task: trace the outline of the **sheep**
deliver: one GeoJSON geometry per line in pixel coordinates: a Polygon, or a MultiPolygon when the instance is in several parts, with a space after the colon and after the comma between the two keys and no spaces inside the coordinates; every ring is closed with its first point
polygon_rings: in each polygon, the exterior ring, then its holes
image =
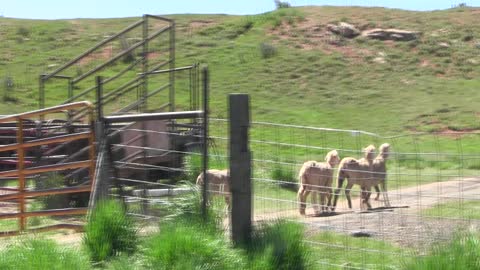
{"type": "MultiPolygon", "coordinates": [[[[208,184],[207,190],[213,195],[225,196],[225,201],[228,209],[230,209],[231,194],[229,184],[230,181],[229,170],[227,169],[222,170],[214,169],[207,170],[208,184]]],[[[199,187],[203,187],[204,181],[203,172],[197,177],[196,184],[199,187]]]]}
{"type": "Polygon", "coordinates": [[[352,206],[350,194],[353,185],[358,184],[361,188],[360,207],[363,211],[365,204],[369,210],[371,207],[369,200],[369,194],[373,185],[372,180],[373,161],[375,157],[375,147],[372,145],[368,145],[364,150],[364,157],[358,160],[351,157],[346,157],[341,160],[337,175],[337,187],[335,191],[333,204],[331,210],[335,211],[336,206],[340,191],[343,185],[345,178],[348,180],[345,190],[345,194],[347,198],[348,206],[352,210],[352,206]]]}
{"type": "Polygon", "coordinates": [[[378,156],[374,159],[373,164],[373,175],[374,179],[375,189],[377,193],[375,200],[379,200],[380,195],[380,191],[379,184],[382,190],[384,201],[386,207],[391,207],[390,202],[388,196],[386,184],[386,161],[389,155],[390,147],[389,143],[383,143],[379,148],[379,152],[378,156]]]}
{"type": "Polygon", "coordinates": [[[309,161],[304,163],[299,172],[299,179],[300,185],[297,196],[300,202],[299,211],[301,215],[305,215],[306,199],[310,192],[314,192],[311,197],[315,214],[318,215],[317,203],[318,193],[320,193],[321,212],[328,210],[327,200],[329,204],[331,200],[332,189],[331,189],[333,178],[334,167],[339,163],[340,159],[337,150],[333,150],[328,152],[325,158],[325,162],[309,161]]]}

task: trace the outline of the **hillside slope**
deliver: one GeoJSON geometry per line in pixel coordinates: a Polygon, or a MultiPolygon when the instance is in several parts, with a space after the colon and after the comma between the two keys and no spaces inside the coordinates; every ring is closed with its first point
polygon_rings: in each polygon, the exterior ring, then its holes
{"type": "MultiPolygon", "coordinates": [[[[244,92],[252,94],[253,120],[342,128],[360,129],[389,134],[408,131],[480,130],[479,110],[480,40],[480,9],[462,8],[430,12],[417,12],[377,8],[341,7],[303,7],[284,9],[252,16],[202,15],[174,15],[177,25],[177,66],[199,62],[208,64],[211,70],[212,117],[226,117],[226,94],[233,92],[244,92]],[[362,30],[378,28],[395,28],[420,32],[418,39],[409,41],[376,40],[358,37],[352,39],[340,37],[327,31],[327,23],[347,22],[362,30]]],[[[3,90],[13,91],[0,108],[1,113],[36,108],[38,74],[50,70],[74,57],[103,38],[134,22],[137,18],[89,20],[84,19],[51,21],[23,20],[0,18],[0,74],[3,90]],[[14,82],[13,86],[4,86],[7,78],[14,82]]]]}

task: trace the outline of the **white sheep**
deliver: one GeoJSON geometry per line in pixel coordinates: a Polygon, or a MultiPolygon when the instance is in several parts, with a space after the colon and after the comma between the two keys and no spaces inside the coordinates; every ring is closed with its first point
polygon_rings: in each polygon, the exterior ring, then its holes
{"type": "Polygon", "coordinates": [[[359,185],[361,189],[360,203],[360,207],[363,211],[364,208],[371,209],[371,206],[369,202],[369,193],[371,193],[371,187],[374,186],[372,173],[373,167],[373,161],[375,157],[375,147],[372,145],[368,145],[364,150],[364,157],[358,160],[354,158],[350,157],[343,158],[340,163],[337,175],[337,188],[335,189],[334,200],[332,208],[332,212],[335,210],[340,191],[343,185],[344,180],[347,179],[347,185],[345,189],[345,193],[349,208],[352,209],[352,206],[350,194],[352,188],[355,184],[359,185]]]}
{"type": "MultiPolygon", "coordinates": [[[[231,195],[230,190],[229,184],[230,178],[228,169],[221,170],[215,169],[208,169],[207,172],[208,184],[207,191],[213,195],[224,196],[227,207],[230,208],[231,195]]],[[[199,188],[203,187],[204,179],[202,171],[197,178],[196,183],[199,188]]]]}
{"type": "Polygon", "coordinates": [[[334,167],[339,163],[340,159],[337,150],[332,150],[325,156],[325,162],[309,161],[305,162],[299,172],[299,179],[300,185],[297,196],[300,203],[299,209],[300,215],[305,215],[306,201],[308,194],[312,192],[311,198],[315,214],[315,216],[319,214],[317,202],[318,194],[320,197],[321,208],[322,212],[327,210],[331,200],[332,188],[331,188],[333,179],[334,167]]]}
{"type": "Polygon", "coordinates": [[[379,186],[381,187],[385,205],[387,207],[391,207],[390,202],[388,196],[386,182],[386,175],[387,177],[386,168],[386,162],[389,155],[390,147],[389,143],[383,143],[379,148],[379,152],[378,156],[374,159],[373,164],[373,175],[374,179],[375,189],[377,193],[375,200],[379,201],[380,194],[380,190],[379,186]]]}

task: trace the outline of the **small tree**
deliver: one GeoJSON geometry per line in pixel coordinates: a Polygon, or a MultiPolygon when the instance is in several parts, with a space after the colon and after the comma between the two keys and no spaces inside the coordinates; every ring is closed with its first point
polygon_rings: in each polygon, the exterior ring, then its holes
{"type": "Polygon", "coordinates": [[[274,0],[277,10],[278,9],[286,8],[290,8],[291,7],[290,3],[286,2],[283,2],[279,0],[274,0]]]}

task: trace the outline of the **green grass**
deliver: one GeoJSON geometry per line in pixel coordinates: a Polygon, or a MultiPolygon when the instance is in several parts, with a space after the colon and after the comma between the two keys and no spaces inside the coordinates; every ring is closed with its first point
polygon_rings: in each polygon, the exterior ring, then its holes
{"type": "Polygon", "coordinates": [[[191,224],[171,223],[173,224],[167,224],[161,227],[161,232],[149,238],[146,248],[145,253],[148,269],[245,269],[245,260],[240,251],[231,249],[226,241],[219,235],[211,235],[191,224]]]}
{"type": "Polygon", "coordinates": [[[356,238],[351,236],[339,234],[331,232],[322,232],[310,236],[307,238],[313,249],[312,257],[316,260],[318,269],[345,269],[341,267],[357,267],[371,269],[395,269],[400,266],[401,261],[399,259],[408,254],[406,250],[386,242],[367,238],[356,238]]]}
{"type": "Polygon", "coordinates": [[[0,268],[7,270],[11,269],[20,270],[33,270],[50,269],[54,270],[67,269],[76,269],[80,270],[85,269],[91,269],[88,257],[81,251],[63,247],[51,240],[35,239],[23,239],[23,241],[7,247],[8,248],[0,250],[0,268]]]}
{"type": "MultiPolygon", "coordinates": [[[[211,71],[211,117],[227,118],[226,94],[239,91],[251,94],[252,120],[334,128],[367,130],[384,136],[406,134],[415,131],[435,132],[445,130],[476,130],[480,129],[477,105],[480,100],[478,92],[479,82],[471,79],[480,76],[480,68],[475,38],[480,34],[480,30],[469,26],[480,23],[475,9],[470,8],[428,12],[418,12],[378,8],[344,7],[303,7],[283,9],[251,16],[205,15],[180,15],[168,16],[176,20],[176,65],[181,66],[199,62],[209,64],[211,71]],[[373,40],[345,40],[343,46],[338,47],[316,37],[314,31],[322,32],[326,24],[337,22],[343,18],[363,29],[375,27],[391,27],[416,30],[423,33],[418,41],[392,44],[373,40]],[[382,51],[386,59],[385,65],[371,62],[382,51]],[[453,44],[445,50],[438,46],[441,41],[453,44]],[[264,58],[266,47],[275,52],[264,58]],[[313,45],[311,49],[304,48],[304,44],[313,45]]],[[[7,102],[0,106],[0,113],[24,111],[35,108],[38,96],[37,77],[39,73],[52,71],[55,67],[47,66],[62,64],[99,41],[104,35],[113,33],[133,22],[139,18],[89,20],[84,19],[47,21],[0,18],[3,33],[0,48],[5,52],[0,61],[0,77],[13,77],[16,102],[7,102]]],[[[252,127],[252,138],[262,138],[274,141],[291,141],[291,132],[297,139],[294,143],[343,149],[358,150],[371,142],[382,143],[378,138],[359,137],[332,132],[294,131],[269,126],[260,128],[252,127]]],[[[387,139],[397,152],[437,152],[454,150],[461,154],[475,153],[476,136],[461,137],[461,150],[457,138],[432,135],[428,136],[387,139]]],[[[252,150],[266,158],[270,156],[282,160],[304,160],[301,153],[306,150],[283,147],[269,148],[252,142],[252,150]]],[[[177,73],[176,84],[178,109],[189,109],[188,73],[177,73]]],[[[66,97],[66,82],[56,80],[47,86],[48,105],[56,105],[66,97]]],[[[419,165],[409,161],[405,166],[438,167],[450,168],[458,166],[458,159],[440,163],[423,156],[419,165]]],[[[85,64],[79,64],[66,71],[66,75],[77,76],[95,65],[95,61],[85,64]]],[[[124,62],[107,67],[101,74],[108,78],[126,66],[124,62]]],[[[161,85],[165,78],[157,76],[151,79],[150,86],[154,88],[161,85]]],[[[151,105],[162,104],[167,96],[161,95],[150,101],[151,105]]],[[[128,100],[120,100],[105,110],[125,105],[128,100]]],[[[308,155],[320,161],[323,155],[312,150],[308,155]]],[[[478,161],[464,166],[480,168],[478,161]]],[[[219,127],[212,123],[210,132],[215,133],[219,127]]],[[[87,80],[80,88],[93,84],[93,80],[87,80]]],[[[153,48],[163,48],[157,40],[153,48]]],[[[105,88],[106,94],[113,88],[114,84],[105,88]]],[[[141,35],[136,29],[130,36],[141,35]]],[[[113,43],[114,50],[121,45],[113,43]]],[[[93,93],[87,98],[94,99],[93,93]]]]}
{"type": "Polygon", "coordinates": [[[467,201],[466,199],[461,201],[453,201],[442,203],[437,204],[430,208],[423,210],[422,214],[429,217],[442,218],[454,218],[472,220],[480,219],[480,212],[479,214],[480,206],[480,202],[475,200],[467,201]]]}
{"type": "Polygon", "coordinates": [[[429,254],[422,256],[421,255],[407,262],[403,265],[403,269],[415,270],[431,269],[445,270],[454,269],[463,269],[467,270],[472,269],[478,269],[480,266],[480,243],[478,235],[471,233],[463,234],[459,233],[453,240],[448,243],[439,243],[433,246],[429,254]]]}

